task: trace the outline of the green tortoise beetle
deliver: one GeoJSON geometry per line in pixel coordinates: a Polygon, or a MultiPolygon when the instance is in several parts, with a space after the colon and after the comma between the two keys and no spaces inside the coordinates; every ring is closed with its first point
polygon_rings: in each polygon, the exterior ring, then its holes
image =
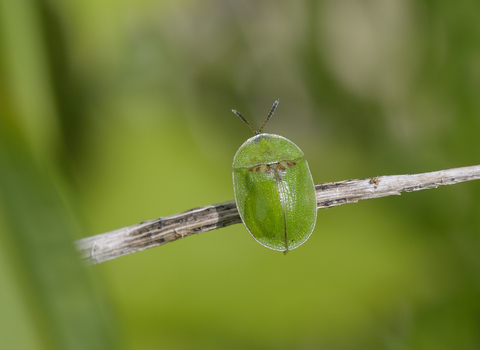
{"type": "Polygon", "coordinates": [[[275,134],[261,133],[264,127],[273,114],[280,101],[276,100],[263,124],[257,132],[237,110],[231,110],[248,125],[255,135],[243,143],[236,153],[233,162],[233,179],[235,199],[241,219],[248,231],[257,242],[268,248],[286,253],[290,250],[297,248],[309,238],[315,226],[317,213],[315,189],[312,177],[307,162],[304,158],[304,153],[292,142],[284,137],[275,134]]]}

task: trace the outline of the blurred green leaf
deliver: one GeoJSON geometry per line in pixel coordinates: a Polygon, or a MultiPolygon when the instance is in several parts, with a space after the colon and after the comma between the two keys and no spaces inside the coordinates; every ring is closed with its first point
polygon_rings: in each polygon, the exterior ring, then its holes
{"type": "Polygon", "coordinates": [[[45,348],[66,349],[112,349],[116,347],[114,328],[115,323],[110,318],[93,283],[92,277],[80,263],[72,242],[78,229],[58,191],[49,176],[36,165],[25,144],[15,138],[5,123],[0,119],[0,195],[5,223],[9,240],[13,242],[14,250],[10,252],[9,259],[23,288],[22,296],[27,302],[31,315],[35,317],[35,328],[41,338],[45,348]]]}

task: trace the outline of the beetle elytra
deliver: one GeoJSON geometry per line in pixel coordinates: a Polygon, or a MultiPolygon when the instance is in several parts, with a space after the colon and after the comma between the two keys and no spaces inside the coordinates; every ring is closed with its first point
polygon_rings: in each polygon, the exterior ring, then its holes
{"type": "Polygon", "coordinates": [[[247,140],[237,151],[233,161],[233,179],[235,199],[240,216],[246,228],[256,241],[268,248],[286,253],[290,250],[297,248],[309,238],[315,226],[317,213],[315,190],[313,180],[308,165],[300,148],[284,137],[274,134],[262,133],[263,128],[273,114],[279,102],[277,99],[259,131],[255,130],[245,118],[235,110],[231,110],[251,128],[255,135],[247,140]]]}

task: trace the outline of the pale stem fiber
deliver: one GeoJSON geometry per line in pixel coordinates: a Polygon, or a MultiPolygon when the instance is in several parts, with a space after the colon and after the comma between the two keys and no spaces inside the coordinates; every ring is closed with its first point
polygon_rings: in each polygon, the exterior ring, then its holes
{"type": "MultiPolygon", "coordinates": [[[[224,227],[241,222],[234,200],[222,203],[196,208],[185,212],[144,222],[116,230],[81,239],[75,242],[82,259],[86,264],[95,264],[161,245],[196,234],[224,227]]],[[[383,197],[393,195],[399,195],[403,192],[409,192],[480,179],[480,165],[411,175],[380,176],[369,178],[319,184],[315,185],[317,201],[317,209],[322,209],[349,203],[355,203],[361,200],[383,197]]]]}

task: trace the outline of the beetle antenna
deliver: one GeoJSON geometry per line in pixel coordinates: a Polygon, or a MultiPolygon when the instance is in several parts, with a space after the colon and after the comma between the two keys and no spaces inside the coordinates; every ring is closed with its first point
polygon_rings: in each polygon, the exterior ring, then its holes
{"type": "Polygon", "coordinates": [[[273,114],[279,103],[279,99],[277,99],[273,104],[272,108],[264,122],[260,128],[258,132],[259,133],[263,132],[262,131],[262,130],[273,114]]]}
{"type": "Polygon", "coordinates": [[[242,119],[249,127],[255,134],[256,135],[260,133],[261,132],[259,132],[252,127],[251,125],[242,114],[237,111],[233,109],[232,108],[232,112],[242,119]]]}

